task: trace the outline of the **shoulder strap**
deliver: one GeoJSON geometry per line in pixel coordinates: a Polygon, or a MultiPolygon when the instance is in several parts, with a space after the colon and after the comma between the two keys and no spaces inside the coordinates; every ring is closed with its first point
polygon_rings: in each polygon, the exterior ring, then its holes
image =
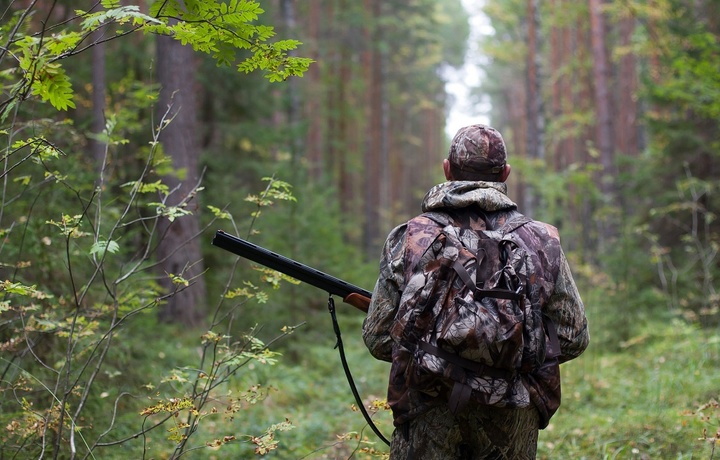
{"type": "Polygon", "coordinates": [[[451,224],[455,225],[455,220],[449,213],[436,211],[429,211],[420,215],[431,220],[437,224],[441,227],[444,227],[451,224]]]}
{"type": "Polygon", "coordinates": [[[510,218],[505,221],[505,222],[498,230],[503,236],[513,232],[528,223],[532,222],[532,220],[524,215],[519,213],[510,218]]]}

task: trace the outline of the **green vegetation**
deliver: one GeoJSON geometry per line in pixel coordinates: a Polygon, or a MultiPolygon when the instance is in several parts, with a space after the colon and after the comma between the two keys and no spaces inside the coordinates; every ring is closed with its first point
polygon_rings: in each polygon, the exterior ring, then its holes
{"type": "MultiPolygon", "coordinates": [[[[347,22],[321,21],[321,9],[305,11],[307,22],[334,28],[313,30],[316,39],[336,33],[311,54],[323,61],[310,89],[292,86],[312,65],[297,39],[277,39],[258,1],[147,1],[148,11],[113,0],[103,0],[84,12],[73,2],[39,2],[3,10],[0,37],[0,458],[278,458],[382,458],[387,450],[358,413],[338,355],[325,294],[243,261],[208,244],[216,227],[229,231],[370,289],[377,271],[374,252],[381,227],[396,225],[420,200],[414,188],[440,172],[420,167],[437,163],[444,99],[439,67],[459,64],[464,46],[432,33],[436,27],[467,35],[457,1],[386,2],[369,12],[364,2],[339,2],[333,16],[347,22]],[[174,201],[169,180],[193,177],[161,139],[177,119],[158,103],[162,81],[151,72],[155,36],[168,36],[200,53],[203,122],[194,130],[206,143],[192,152],[206,174],[174,201]],[[189,324],[158,315],[171,301],[201,282],[208,284],[206,299],[188,304],[202,324],[189,324]],[[99,63],[87,52],[103,44],[113,55],[102,64],[110,76],[103,91],[88,85],[99,63]],[[157,248],[168,241],[181,256],[194,243],[202,252],[169,270],[157,248]],[[391,165],[376,175],[362,154],[371,152],[391,165]],[[198,230],[178,239],[171,224],[196,221],[198,230]],[[293,98],[302,95],[312,102],[306,121],[293,98]],[[309,147],[301,145],[306,131],[324,139],[309,147]],[[377,203],[356,194],[365,188],[382,195],[377,203]],[[95,112],[95,93],[105,95],[99,118],[95,112]],[[200,257],[205,267],[199,275],[187,275],[200,257]],[[373,44],[358,48],[359,36],[373,44]]],[[[549,123],[549,146],[566,146],[546,159],[517,155],[517,174],[538,196],[536,215],[559,227],[588,309],[592,344],[584,356],[563,366],[564,403],[540,439],[539,458],[605,459],[714,458],[720,437],[718,303],[717,139],[718,91],[717,25],[687,16],[689,2],[612,2],[606,13],[643,25],[614,54],[635,53],[640,61],[637,93],[625,100],[643,102],[645,149],[617,147],[616,201],[603,188],[611,171],[602,171],[592,139],[578,138],[593,127],[588,54],[569,57],[553,78],[559,93],[576,96],[578,104],[549,123]]],[[[521,87],[523,3],[507,0],[488,3],[501,46],[489,50],[494,97],[510,102],[522,99],[504,85],[521,87]]],[[[345,348],[359,390],[386,437],[392,433],[390,414],[383,405],[388,365],[370,357],[360,339],[362,314],[337,300],[345,348]]],[[[550,23],[585,33],[587,5],[577,3],[550,23]]],[[[510,145],[525,144],[517,118],[507,130],[510,145]]],[[[693,2],[693,7],[711,9],[711,2],[693,2]]]]}
{"type": "MultiPolygon", "coordinates": [[[[593,344],[579,360],[563,365],[564,401],[549,427],[540,434],[539,459],[571,458],[575,459],[712,458],[712,441],[720,427],[720,412],[716,370],[720,364],[720,340],[716,334],[688,325],[677,318],[664,321],[647,321],[637,325],[631,338],[612,348],[593,344]]],[[[272,347],[280,354],[273,363],[255,361],[222,385],[222,393],[229,395],[212,402],[219,412],[205,418],[188,449],[209,445],[228,436],[236,437],[222,446],[192,450],[191,458],[248,458],[258,447],[251,438],[262,436],[270,426],[289,421],[293,429],[275,432],[278,449],[267,454],[267,458],[288,459],[351,458],[382,458],[368,453],[369,448],[387,452],[385,445],[373,434],[358,411],[342,370],[328,313],[319,312],[307,318],[307,323],[272,347]],[[234,413],[226,412],[229,399],[247,397],[234,413]]],[[[167,376],[170,380],[159,388],[145,389],[146,399],[168,385],[175,385],[178,368],[196,358],[198,340],[177,327],[147,320],[130,329],[108,364],[123,372],[107,376],[101,387],[110,390],[97,401],[112,401],[119,393],[167,376]]],[[[356,384],[368,407],[384,397],[388,366],[369,357],[358,335],[362,316],[350,306],[339,303],[343,339],[356,384]]],[[[584,289],[593,335],[598,339],[613,335],[603,329],[612,326],[604,312],[614,309],[599,291],[584,289]]],[[[148,434],[149,457],[161,458],[176,444],[165,430],[148,434]]],[[[136,399],[127,398],[123,423],[129,426],[139,423],[139,412],[148,404],[135,392],[136,399]]],[[[392,431],[390,413],[381,409],[373,416],[382,433],[389,437],[392,431]]],[[[106,448],[97,452],[97,458],[124,458],[126,450],[106,448]]],[[[251,302],[243,308],[245,313],[260,318],[264,306],[251,302]]],[[[124,448],[141,448],[138,439],[124,448]]],[[[128,429],[119,424],[116,436],[128,429]]],[[[291,316],[290,310],[277,314],[291,316]]]]}
{"type": "Polygon", "coordinates": [[[615,321],[612,317],[621,309],[599,291],[583,288],[591,329],[591,346],[578,360],[563,365],[563,404],[548,428],[540,434],[539,458],[608,459],[644,459],[667,458],[684,459],[711,458],[720,427],[720,410],[716,402],[720,399],[716,370],[720,364],[720,341],[714,332],[698,328],[670,315],[657,315],[663,318],[637,319],[629,338],[617,341],[612,348],[602,344],[602,337],[612,337],[615,321]]]}

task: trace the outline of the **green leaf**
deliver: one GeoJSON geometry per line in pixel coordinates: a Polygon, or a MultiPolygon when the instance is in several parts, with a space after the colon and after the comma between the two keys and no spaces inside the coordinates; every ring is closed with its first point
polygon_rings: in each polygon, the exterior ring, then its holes
{"type": "Polygon", "coordinates": [[[101,258],[104,256],[106,251],[111,253],[115,253],[119,250],[119,246],[117,242],[111,240],[109,241],[98,241],[93,244],[90,251],[90,255],[96,255],[101,258]]]}
{"type": "Polygon", "coordinates": [[[102,24],[108,22],[115,22],[119,24],[124,24],[131,21],[134,25],[153,24],[162,24],[162,21],[146,14],[140,13],[138,5],[119,6],[116,2],[112,2],[113,6],[107,10],[88,15],[81,25],[84,30],[94,30],[102,24]]]}
{"type": "Polygon", "coordinates": [[[221,219],[231,219],[231,214],[219,208],[212,206],[208,205],[207,207],[213,214],[216,218],[221,219]]]}
{"type": "Polygon", "coordinates": [[[122,185],[122,187],[136,187],[138,193],[152,193],[159,192],[163,194],[167,194],[170,188],[159,180],[152,183],[145,183],[137,181],[128,182],[122,185]]]}
{"type": "Polygon", "coordinates": [[[0,292],[5,292],[10,294],[14,294],[38,299],[43,299],[50,298],[51,296],[43,292],[36,289],[35,285],[31,286],[25,285],[21,283],[18,283],[7,280],[0,282],[0,292]]]}
{"type": "Polygon", "coordinates": [[[63,68],[58,64],[48,64],[36,70],[35,77],[31,85],[33,95],[40,96],[41,100],[49,103],[58,110],[65,110],[76,107],[73,101],[73,92],[71,83],[63,68]]]}

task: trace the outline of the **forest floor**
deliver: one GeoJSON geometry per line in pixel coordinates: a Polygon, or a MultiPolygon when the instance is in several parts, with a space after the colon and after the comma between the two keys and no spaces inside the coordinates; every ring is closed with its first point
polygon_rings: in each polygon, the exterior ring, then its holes
{"type": "MultiPolygon", "coordinates": [[[[642,333],[621,345],[617,352],[602,352],[590,347],[582,357],[562,366],[563,386],[563,404],[548,427],[540,433],[538,455],[540,459],[707,459],[713,458],[713,444],[709,441],[720,428],[720,410],[714,402],[720,400],[717,369],[720,369],[720,336],[676,322],[671,324],[648,324],[642,333]]],[[[268,454],[267,458],[290,459],[311,459],[380,458],[387,448],[368,427],[361,413],[355,409],[355,402],[343,371],[330,324],[325,335],[319,334],[307,342],[300,331],[285,344],[285,354],[294,362],[281,362],[270,368],[247,369],[238,383],[265,382],[275,388],[268,398],[239,415],[237,423],[245,430],[262,431],[263,427],[289,419],[296,429],[277,434],[278,449],[268,454]]],[[[359,338],[360,319],[349,317],[342,322],[343,337],[350,367],[360,394],[367,405],[384,398],[389,365],[371,359],[359,338]]],[[[389,440],[392,432],[390,412],[380,409],[373,417],[380,430],[389,440]]]]}
{"type": "MultiPolygon", "coordinates": [[[[592,344],[580,358],[562,365],[563,403],[548,427],[539,434],[538,459],[712,459],[720,446],[711,441],[720,434],[720,387],[717,371],[720,367],[720,337],[715,330],[703,330],[679,320],[648,320],[636,326],[634,336],[610,347],[613,330],[599,330],[608,325],[601,302],[587,301],[592,344]]],[[[242,368],[226,387],[229,393],[239,395],[258,384],[270,390],[266,398],[250,404],[231,418],[218,418],[202,423],[190,445],[198,447],[183,457],[193,459],[256,458],[253,436],[262,436],[269,427],[289,420],[293,429],[275,431],[270,437],[276,448],[262,457],[277,459],[348,459],[382,458],[388,448],[372,431],[357,408],[342,367],[328,312],[317,312],[304,319],[308,323],[274,347],[283,354],[274,365],[252,363],[242,368]],[[228,435],[236,436],[236,440],[217,449],[204,446],[213,440],[228,435]]],[[[339,309],[343,342],[354,380],[366,406],[384,400],[389,364],[373,360],[360,339],[362,315],[346,305],[339,309]]],[[[183,331],[176,331],[177,342],[164,342],[164,354],[193,352],[183,331]]],[[[388,410],[380,408],[372,415],[379,429],[389,439],[392,432],[391,416],[388,410]]],[[[155,458],[162,458],[172,445],[160,439],[149,449],[155,458]]],[[[155,361],[151,372],[160,372],[155,361]]]]}

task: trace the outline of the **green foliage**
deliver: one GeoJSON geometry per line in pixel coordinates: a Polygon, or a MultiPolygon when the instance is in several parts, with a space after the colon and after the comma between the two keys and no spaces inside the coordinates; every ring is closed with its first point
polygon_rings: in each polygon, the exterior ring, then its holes
{"type": "MultiPolygon", "coordinates": [[[[102,438],[109,433],[120,444],[142,435],[146,440],[155,439],[157,452],[174,451],[176,456],[185,450],[199,425],[243,409],[244,403],[261,401],[264,393],[255,391],[237,399],[232,391],[226,392],[226,382],[241,369],[256,365],[276,365],[278,355],[252,334],[235,337],[213,332],[222,323],[213,321],[209,330],[201,338],[199,363],[168,368],[164,376],[154,372],[136,374],[126,367],[123,382],[151,378],[115,394],[114,409],[89,413],[89,408],[104,401],[113,403],[110,392],[91,389],[103,388],[105,377],[114,378],[123,367],[115,348],[137,323],[132,319],[159,305],[163,298],[156,286],[142,275],[152,253],[150,248],[124,248],[111,238],[100,237],[102,230],[113,236],[122,227],[125,234],[154,228],[153,222],[164,214],[160,208],[155,216],[139,219],[127,213],[108,227],[95,225],[113,215],[125,200],[102,204],[102,194],[96,194],[91,203],[104,214],[64,214],[57,220],[48,220],[47,225],[55,229],[45,251],[60,257],[69,269],[67,276],[72,286],[77,286],[76,298],[54,296],[25,282],[5,280],[2,285],[2,350],[14,359],[3,360],[2,424],[11,428],[2,435],[5,452],[62,452],[70,448],[65,437],[52,437],[49,433],[75,432],[88,456],[104,447],[102,438]],[[121,412],[117,404],[129,395],[142,396],[144,406],[124,404],[121,412]],[[152,429],[170,423],[164,442],[162,432],[152,429]],[[125,440],[113,433],[131,429],[125,440]],[[53,344],[49,350],[35,344],[43,342],[53,344]],[[128,409],[141,416],[133,421],[128,409]],[[123,425],[116,427],[114,419],[123,419],[123,425]],[[80,418],[90,425],[78,425],[80,418]],[[74,249],[86,246],[86,252],[74,249]],[[93,231],[81,231],[84,226],[93,231]]],[[[259,454],[279,448],[275,433],[293,428],[289,420],[271,426],[258,435],[228,435],[205,442],[208,447],[219,448],[238,441],[254,445],[259,454]]],[[[253,286],[252,295],[237,296],[229,290],[217,307],[216,318],[228,319],[241,304],[268,298],[259,287],[253,286]],[[233,299],[233,306],[225,308],[225,299],[233,299]]],[[[134,209],[142,200],[138,185],[149,181],[140,178],[134,187],[125,187],[128,205],[134,209]]],[[[268,185],[274,199],[294,199],[288,192],[288,184],[281,182],[278,186],[268,185]]],[[[276,289],[279,279],[265,276],[265,284],[276,289]]],[[[277,338],[293,333],[295,327],[286,327],[277,338]]],[[[188,283],[176,275],[167,274],[183,285],[188,283]]],[[[73,185],[69,176],[63,183],[64,188],[73,185]]],[[[24,279],[30,274],[22,271],[17,278],[24,279]]],[[[228,213],[218,213],[219,217],[233,218],[228,213]]],[[[48,282],[49,289],[58,289],[55,284],[48,282]]],[[[271,203],[262,198],[262,207],[271,203]]]]}
{"type": "MultiPolygon", "coordinates": [[[[672,318],[635,317],[635,329],[628,335],[620,338],[609,322],[615,310],[601,275],[586,279],[587,272],[580,270],[577,275],[588,309],[592,340],[590,348],[577,360],[563,365],[563,403],[547,429],[540,432],[538,459],[575,458],[680,458],[710,458],[720,423],[715,369],[720,365],[719,341],[715,334],[672,318]],[[600,346],[601,336],[613,342],[613,346],[600,346]]],[[[310,334],[304,326],[295,332],[292,343],[286,343],[284,354],[297,353],[295,360],[282,359],[272,369],[264,366],[248,369],[231,384],[237,394],[249,391],[253,384],[259,383],[258,392],[265,392],[263,398],[235,413],[236,418],[244,417],[245,432],[265,433],[260,421],[274,420],[279,423],[286,417],[298,428],[276,434],[281,445],[266,458],[381,458],[388,448],[371,433],[360,414],[353,409],[353,399],[340,366],[330,322],[325,313],[310,318],[321,333],[310,334]]],[[[382,403],[386,390],[388,363],[378,362],[368,355],[358,334],[348,332],[359,330],[363,316],[339,307],[340,321],[351,370],[368,409],[384,435],[392,434],[392,417],[382,403]]],[[[225,445],[219,453],[234,458],[250,458],[255,448],[253,444],[235,442],[225,445]]],[[[199,438],[209,440],[222,439],[224,424],[199,425],[199,438]]],[[[170,356],[189,352],[172,341],[159,345],[167,357],[160,361],[166,365],[170,356]]],[[[264,306],[247,303],[246,314],[256,315],[264,306]]],[[[199,458],[210,458],[202,453],[195,451],[199,458]]]]}
{"type": "MultiPolygon", "coordinates": [[[[247,408],[245,415],[248,420],[263,420],[281,415],[287,417],[297,425],[297,429],[282,434],[281,445],[277,451],[269,454],[268,458],[358,458],[363,459],[387,457],[387,446],[371,432],[364,419],[355,406],[353,397],[341,368],[329,315],[325,312],[312,318],[316,332],[312,333],[304,327],[298,330],[293,338],[293,343],[285,342],[284,351],[285,357],[275,368],[272,376],[262,369],[257,370],[255,378],[262,382],[271,378],[275,389],[263,403],[247,408]],[[293,352],[297,356],[292,360],[288,359],[293,352]]],[[[388,438],[392,432],[392,417],[384,402],[389,364],[372,359],[366,351],[359,334],[353,333],[361,327],[362,315],[338,305],[339,319],[349,363],[357,386],[367,409],[383,434],[388,438]]],[[[254,306],[250,306],[251,311],[256,311],[254,306]]],[[[235,458],[244,458],[239,453],[235,458]]]]}
{"type": "Polygon", "coordinates": [[[653,261],[658,270],[658,275],[670,309],[682,313],[688,320],[707,325],[717,324],[720,314],[720,296],[715,285],[720,273],[716,260],[720,243],[720,239],[715,228],[716,222],[716,214],[706,203],[716,202],[717,185],[715,181],[700,180],[689,173],[689,165],[685,165],[687,177],[676,182],[677,198],[666,205],[650,209],[648,226],[644,228],[644,233],[650,244],[653,261]],[[680,239],[670,244],[663,236],[652,231],[651,227],[658,228],[662,225],[668,231],[668,226],[674,228],[680,239]]]}
{"type": "Polygon", "coordinates": [[[82,52],[88,48],[80,45],[97,30],[111,26],[115,28],[115,35],[104,40],[109,40],[137,31],[147,33],[167,35],[211,56],[220,65],[237,65],[238,70],[246,73],[260,69],[270,81],[282,81],[292,76],[302,76],[312,62],[311,59],[292,56],[288,54],[302,43],[290,39],[267,43],[274,35],[273,27],[252,24],[264,12],[256,1],[234,0],[228,3],[215,1],[162,1],[152,2],[148,14],[141,13],[136,5],[121,5],[117,2],[104,2],[104,9],[91,12],[76,10],[76,17],[66,23],[64,28],[54,30],[51,36],[29,32],[23,23],[17,24],[24,10],[16,11],[14,19],[0,26],[0,34],[7,42],[0,59],[6,54],[14,57],[14,64],[3,72],[3,79],[8,81],[6,97],[0,103],[0,119],[5,120],[18,103],[34,95],[62,112],[76,106],[70,80],[61,62],[82,52]],[[248,50],[250,55],[240,56],[241,50],[248,50]]]}
{"type": "Polygon", "coordinates": [[[236,65],[239,71],[247,73],[257,70],[262,70],[270,81],[282,81],[292,76],[301,76],[312,63],[312,59],[290,56],[289,51],[296,49],[301,43],[296,40],[281,40],[271,44],[265,43],[276,34],[272,27],[252,24],[264,11],[258,2],[243,0],[233,0],[229,2],[207,1],[202,0],[188,1],[155,1],[150,8],[150,15],[166,21],[160,24],[145,24],[144,29],[147,32],[169,35],[184,44],[190,44],[195,50],[208,54],[220,65],[231,65],[238,61],[239,50],[248,50],[252,53],[236,65]],[[179,20],[175,24],[172,20],[179,20]]]}
{"type": "MultiPolygon", "coordinates": [[[[617,297],[616,329],[624,336],[632,333],[632,317],[673,312],[710,327],[718,324],[717,249],[720,244],[716,166],[720,153],[720,140],[717,133],[720,56],[718,52],[717,24],[707,19],[717,10],[716,2],[690,2],[671,0],[659,2],[630,1],[604,3],[603,10],[614,24],[631,21],[636,25],[631,41],[621,43],[619,27],[605,38],[619,70],[621,59],[636,63],[641,76],[637,95],[644,119],[635,127],[647,143],[645,152],[624,158],[616,151],[618,177],[610,178],[599,175],[598,152],[590,141],[597,117],[592,103],[586,96],[592,83],[589,43],[576,42],[577,51],[570,56],[565,44],[568,34],[585,37],[589,27],[587,2],[564,2],[562,8],[543,8],[541,24],[544,33],[542,56],[564,63],[552,68],[546,66],[545,101],[562,104],[547,111],[546,144],[548,161],[531,163],[513,156],[512,162],[530,193],[540,195],[541,208],[535,214],[560,228],[565,246],[585,260],[593,260],[607,277],[610,294],[617,297]],[[567,141],[583,146],[573,156],[589,164],[570,164],[557,171],[554,155],[568,147],[567,141]],[[617,187],[618,196],[611,199],[600,194],[602,180],[612,180],[617,187]],[[613,232],[599,233],[604,222],[618,222],[613,232]],[[597,242],[603,242],[600,254],[590,254],[597,242]]],[[[493,121],[503,131],[509,144],[521,148],[514,137],[516,126],[509,126],[500,107],[507,107],[508,91],[523,94],[526,57],[524,30],[527,14],[523,3],[512,0],[487,2],[484,8],[494,30],[479,44],[489,57],[482,89],[494,108],[493,121]]],[[[619,74],[610,79],[611,86],[619,81],[619,74]]]]}
{"type": "MultiPolygon", "coordinates": [[[[171,163],[157,140],[166,122],[147,130],[158,87],[139,82],[131,72],[109,84],[105,130],[85,137],[82,112],[91,103],[70,84],[76,71],[72,64],[95,45],[137,32],[169,35],[211,56],[220,65],[239,65],[244,72],[261,68],[272,82],[303,74],[311,60],[288,56],[300,43],[294,39],[270,43],[273,27],[253,24],[262,12],[256,2],[184,2],[188,9],[178,9],[179,2],[154,2],[146,14],[138,6],[103,0],[92,12],[80,11],[56,25],[46,11],[42,22],[33,22],[36,5],[4,12],[11,19],[0,24],[0,80],[3,86],[0,113],[4,186],[0,195],[0,218],[3,243],[0,247],[0,396],[0,457],[82,457],[125,458],[135,448],[136,456],[177,457],[190,449],[217,449],[243,443],[264,454],[279,448],[277,435],[294,427],[288,419],[242,434],[229,423],[225,435],[193,443],[199,425],[232,420],[233,414],[265,399],[268,391],[253,385],[239,393],[226,386],[242,369],[276,365],[279,355],[251,332],[226,334],[238,308],[249,302],[268,302],[267,289],[276,289],[284,278],[269,273],[242,295],[233,295],[228,281],[205,334],[182,345],[193,352],[174,358],[169,366],[154,368],[154,360],[174,353],[166,348],[136,372],[134,357],[158,349],[147,346],[148,338],[166,340],[150,313],[192,282],[181,273],[165,273],[175,288],[164,291],[150,274],[155,265],[159,221],[195,218],[187,203],[204,189],[196,185],[177,206],[166,205],[171,189],[161,180],[171,163]],[[105,147],[101,164],[85,161],[88,137],[105,147]],[[122,455],[111,447],[123,445],[122,455]]],[[[270,179],[257,208],[271,206],[275,200],[294,200],[289,184],[270,179]]],[[[214,218],[234,222],[231,213],[210,205],[214,218]]],[[[296,326],[287,326],[273,340],[292,334],[296,326]]]]}
{"type": "Polygon", "coordinates": [[[600,208],[604,205],[602,195],[594,181],[594,175],[598,169],[597,165],[587,164],[571,164],[563,171],[553,171],[545,160],[528,160],[524,158],[516,158],[512,160],[514,175],[530,186],[542,206],[534,217],[540,220],[545,221],[559,228],[564,241],[573,242],[564,245],[566,249],[583,251],[575,242],[581,239],[583,234],[592,234],[593,229],[586,226],[584,222],[574,222],[568,219],[568,210],[581,207],[582,201],[593,204],[600,208]],[[574,190],[571,195],[567,190],[574,190]]]}
{"type": "Polygon", "coordinates": [[[634,16],[639,26],[635,39],[626,49],[617,49],[619,56],[632,52],[642,59],[640,95],[648,106],[645,119],[648,132],[648,147],[645,156],[625,162],[621,166],[628,172],[619,183],[627,199],[627,208],[637,210],[627,221],[635,230],[638,253],[633,257],[648,261],[645,273],[654,272],[654,280],[641,274],[637,286],[657,290],[665,297],[658,304],[665,309],[681,314],[690,321],[709,326],[718,324],[720,306],[716,286],[719,272],[716,256],[720,241],[720,228],[717,217],[720,201],[717,194],[718,182],[714,169],[720,154],[720,141],[717,135],[717,121],[720,114],[718,100],[720,89],[717,25],[705,20],[701,11],[713,11],[713,2],[698,2],[691,6],[686,2],[664,1],[650,7],[644,2],[625,2],[614,5],[609,11],[616,17],[634,16]]]}
{"type": "MultiPolygon", "coordinates": [[[[567,458],[675,458],[679,459],[711,458],[716,447],[720,425],[717,407],[718,394],[714,375],[720,359],[717,336],[678,320],[660,321],[648,319],[640,323],[632,336],[621,342],[616,352],[603,351],[592,346],[577,360],[562,366],[563,378],[563,403],[548,428],[540,433],[538,459],[567,458]]],[[[607,314],[602,291],[586,298],[595,306],[590,313],[591,336],[595,336],[605,325],[603,319],[607,314]]]]}

